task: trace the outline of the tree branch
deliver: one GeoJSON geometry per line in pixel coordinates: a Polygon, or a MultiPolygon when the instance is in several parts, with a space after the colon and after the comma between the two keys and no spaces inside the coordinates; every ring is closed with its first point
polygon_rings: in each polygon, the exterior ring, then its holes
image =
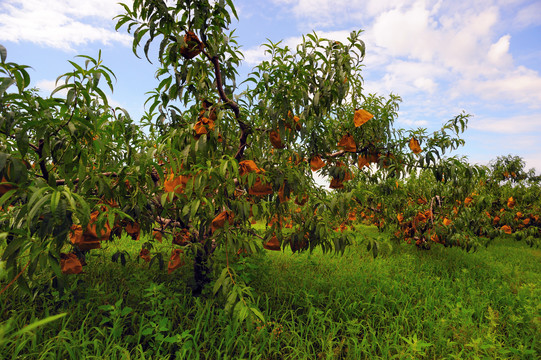
{"type": "Polygon", "coordinates": [[[39,157],[39,164],[42,175],[45,180],[48,181],[49,177],[48,171],[46,167],[45,159],[43,157],[43,149],[45,142],[43,139],[40,139],[38,143],[38,147],[37,151],[36,151],[39,157]]]}
{"type": "Polygon", "coordinates": [[[216,81],[216,87],[221,100],[228,106],[233,110],[236,120],[240,127],[241,132],[239,141],[239,145],[236,155],[235,153],[235,158],[238,162],[243,156],[244,151],[247,145],[247,140],[252,131],[250,126],[240,119],[240,109],[238,104],[232,100],[227,97],[224,90],[224,85],[222,81],[222,78],[219,60],[219,56],[210,56],[207,52],[203,50],[204,54],[213,65],[216,81]]]}

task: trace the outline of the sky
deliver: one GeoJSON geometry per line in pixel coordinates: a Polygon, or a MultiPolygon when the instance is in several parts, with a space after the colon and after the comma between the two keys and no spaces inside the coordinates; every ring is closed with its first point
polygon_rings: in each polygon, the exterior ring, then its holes
{"type": "MultiPolygon", "coordinates": [[[[362,0],[234,0],[240,20],[232,25],[245,57],[240,73],[245,74],[264,58],[264,50],[260,45],[270,40],[295,47],[304,34],[315,32],[321,37],[344,41],[352,30],[363,30],[362,38],[366,45],[363,74],[365,93],[396,94],[403,98],[395,126],[403,128],[426,128],[430,131],[438,130],[443,123],[464,111],[472,115],[464,137],[466,144],[455,154],[467,156],[471,163],[487,164],[498,156],[509,154],[522,157],[528,167],[541,172],[541,0],[362,0]]],[[[114,92],[109,95],[111,105],[124,107],[136,120],[143,114],[146,94],[157,85],[155,74],[156,66],[136,57],[131,50],[131,36],[122,29],[116,32],[114,16],[123,11],[115,0],[0,0],[0,43],[6,47],[9,61],[31,66],[32,86],[39,87],[45,96],[53,89],[58,76],[73,69],[67,60],[76,60],[77,55],[97,56],[101,49],[104,64],[113,70],[117,78],[114,92]]]]}

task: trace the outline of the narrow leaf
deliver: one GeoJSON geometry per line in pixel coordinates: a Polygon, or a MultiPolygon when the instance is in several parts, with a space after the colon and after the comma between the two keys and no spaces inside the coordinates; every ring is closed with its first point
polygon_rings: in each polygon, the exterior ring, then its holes
{"type": "Polygon", "coordinates": [[[4,46],[0,44],[0,59],[1,63],[5,63],[5,61],[7,57],[7,50],[4,46]]]}

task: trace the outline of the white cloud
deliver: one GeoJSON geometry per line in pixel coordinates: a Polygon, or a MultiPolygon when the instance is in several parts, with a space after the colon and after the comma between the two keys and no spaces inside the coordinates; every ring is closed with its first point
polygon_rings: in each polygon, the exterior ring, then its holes
{"type": "Polygon", "coordinates": [[[512,58],[509,53],[510,41],[511,35],[506,35],[501,37],[498,41],[490,46],[487,56],[488,60],[497,66],[509,66],[512,62],[512,58]]]}
{"type": "MultiPolygon", "coordinates": [[[[469,126],[470,128],[489,132],[504,134],[530,134],[537,131],[541,131],[541,113],[536,113],[529,115],[522,115],[496,118],[492,117],[474,118],[470,121],[469,126]]],[[[521,147],[526,146],[523,139],[517,145],[521,147]]],[[[531,145],[539,145],[539,139],[536,139],[531,145]]]]}
{"type": "MultiPolygon", "coordinates": [[[[52,92],[55,89],[63,84],[63,82],[58,83],[57,84],[55,80],[50,80],[44,79],[36,82],[35,87],[37,87],[40,91],[43,97],[44,96],[49,96],[52,92]]],[[[65,89],[61,90],[54,95],[57,96],[61,96],[65,97],[67,94],[67,90],[65,89]]]]}
{"type": "MultiPolygon", "coordinates": [[[[397,2],[394,0],[369,0],[366,4],[365,10],[366,10],[368,16],[375,16],[386,12],[393,9],[397,6],[397,2]]],[[[400,1],[401,6],[405,6],[411,4],[411,0],[407,1],[400,1]]]]}
{"type": "Polygon", "coordinates": [[[249,65],[253,66],[256,65],[269,58],[269,56],[265,54],[265,48],[261,46],[257,46],[243,51],[244,58],[244,62],[245,62],[249,65]]]}
{"type": "Polygon", "coordinates": [[[405,61],[397,60],[387,64],[384,69],[386,74],[380,79],[367,81],[365,88],[369,89],[369,92],[386,93],[394,92],[403,96],[420,92],[425,93],[432,94],[437,90],[438,86],[437,79],[448,77],[448,72],[445,68],[429,62],[405,61]]]}
{"type": "Polygon", "coordinates": [[[398,120],[398,124],[408,126],[406,127],[412,128],[423,127],[427,127],[428,125],[428,121],[408,118],[404,116],[399,116],[398,120]]]}
{"type": "MultiPolygon", "coordinates": [[[[418,1],[409,8],[398,7],[376,16],[372,26],[368,27],[366,33],[369,52],[373,46],[377,47],[380,53],[385,53],[390,61],[394,62],[397,58],[422,63],[432,63],[431,69],[441,72],[441,68],[464,76],[477,75],[481,72],[486,71],[486,66],[482,65],[488,51],[491,30],[498,19],[498,12],[496,8],[489,8],[477,13],[471,11],[458,15],[436,12],[437,4],[428,8],[424,2],[418,1]]],[[[493,53],[503,58],[505,49],[503,39],[500,46],[496,46],[493,53]]]]}
{"type": "Polygon", "coordinates": [[[437,85],[433,79],[425,77],[419,77],[413,81],[413,85],[418,89],[429,93],[434,93],[437,87],[437,85]]]}
{"type": "Polygon", "coordinates": [[[536,109],[541,107],[541,77],[539,73],[533,70],[520,66],[514,69],[497,73],[496,76],[484,79],[470,78],[464,79],[456,83],[454,90],[455,95],[474,94],[482,99],[494,101],[512,102],[525,105],[530,108],[536,109]]]}
{"type": "Polygon", "coordinates": [[[519,28],[524,28],[530,26],[537,26],[541,25],[541,2],[535,0],[534,2],[525,7],[518,11],[517,15],[514,19],[514,25],[519,28]]]}
{"type": "Polygon", "coordinates": [[[410,0],[398,2],[389,0],[373,0],[362,2],[339,0],[273,0],[277,3],[289,5],[300,21],[310,24],[317,23],[337,29],[349,27],[354,23],[366,30],[363,37],[367,45],[367,54],[365,60],[367,66],[367,88],[386,93],[393,91],[401,95],[426,94],[448,97],[455,100],[475,97],[502,102],[508,101],[534,108],[541,106],[541,78],[536,71],[516,65],[510,51],[512,39],[511,34],[504,32],[504,26],[512,27],[512,23],[520,20],[528,24],[540,24],[541,2],[529,3],[525,0],[482,0],[449,2],[430,0],[410,0]]]}
{"type": "Polygon", "coordinates": [[[396,8],[381,14],[377,17],[374,23],[370,28],[374,43],[380,47],[385,48],[391,56],[402,56],[411,57],[427,61],[431,59],[434,55],[432,48],[434,42],[433,35],[429,30],[433,26],[430,17],[430,12],[424,7],[420,3],[416,3],[413,7],[404,11],[400,8],[396,8]]]}
{"type": "Polygon", "coordinates": [[[114,29],[113,17],[121,12],[122,8],[115,1],[105,0],[88,0],[84,1],[72,0],[5,0],[0,6],[1,15],[0,20],[0,40],[5,40],[17,42],[22,41],[27,41],[67,51],[73,51],[73,47],[91,42],[99,42],[103,44],[118,43],[128,45],[131,41],[131,37],[125,34],[117,33],[114,29]]]}
{"type": "Polygon", "coordinates": [[[393,89],[402,95],[412,94],[424,92],[432,94],[438,91],[445,91],[456,100],[461,98],[474,96],[482,99],[523,104],[531,108],[541,107],[541,76],[536,71],[516,65],[510,52],[511,34],[504,34],[494,40],[502,15],[498,6],[478,7],[471,9],[463,9],[458,13],[438,13],[432,8],[427,7],[425,2],[418,1],[410,8],[398,7],[376,16],[374,23],[367,31],[369,53],[372,45],[377,49],[379,60],[387,59],[388,63],[379,65],[385,67],[385,74],[380,77],[380,88],[393,89]],[[420,71],[414,71],[417,65],[420,71]]]}
{"type": "Polygon", "coordinates": [[[524,156],[523,159],[525,161],[526,165],[526,170],[527,170],[534,168],[537,175],[541,174],[540,169],[541,171],[541,158],[538,156],[533,155],[535,156],[524,156]]]}
{"type": "Polygon", "coordinates": [[[304,21],[298,25],[305,29],[319,28],[333,26],[342,19],[347,16],[348,18],[355,17],[357,18],[361,16],[360,12],[361,8],[358,4],[349,0],[335,0],[331,1],[327,0],[273,0],[274,3],[285,5],[288,9],[290,11],[298,17],[302,17],[304,21]]]}

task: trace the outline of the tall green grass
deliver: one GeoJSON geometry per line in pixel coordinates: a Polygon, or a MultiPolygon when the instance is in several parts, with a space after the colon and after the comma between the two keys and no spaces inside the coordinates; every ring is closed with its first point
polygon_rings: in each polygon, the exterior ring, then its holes
{"type": "MultiPolygon", "coordinates": [[[[236,271],[259,294],[258,305],[266,317],[266,323],[254,320],[239,324],[222,310],[222,304],[207,292],[197,299],[191,295],[190,285],[191,269],[187,266],[169,275],[155,264],[151,266],[136,259],[142,243],[123,239],[93,252],[83,275],[69,276],[64,294],[43,285],[38,296],[25,295],[14,287],[7,291],[0,300],[0,358],[85,359],[434,359],[538,359],[541,353],[541,251],[504,239],[499,239],[487,249],[468,254],[459,249],[435,246],[429,251],[421,251],[411,246],[382,244],[382,255],[374,260],[366,250],[366,239],[380,236],[375,228],[357,226],[356,241],[343,256],[315,253],[266,252],[243,258],[235,265],[236,271]],[[59,313],[67,313],[63,317],[26,332],[15,333],[29,324],[59,313]],[[111,253],[124,249],[132,255],[126,266],[111,262],[111,253]]],[[[170,248],[164,244],[153,251],[162,251],[167,261],[170,248]]]]}

